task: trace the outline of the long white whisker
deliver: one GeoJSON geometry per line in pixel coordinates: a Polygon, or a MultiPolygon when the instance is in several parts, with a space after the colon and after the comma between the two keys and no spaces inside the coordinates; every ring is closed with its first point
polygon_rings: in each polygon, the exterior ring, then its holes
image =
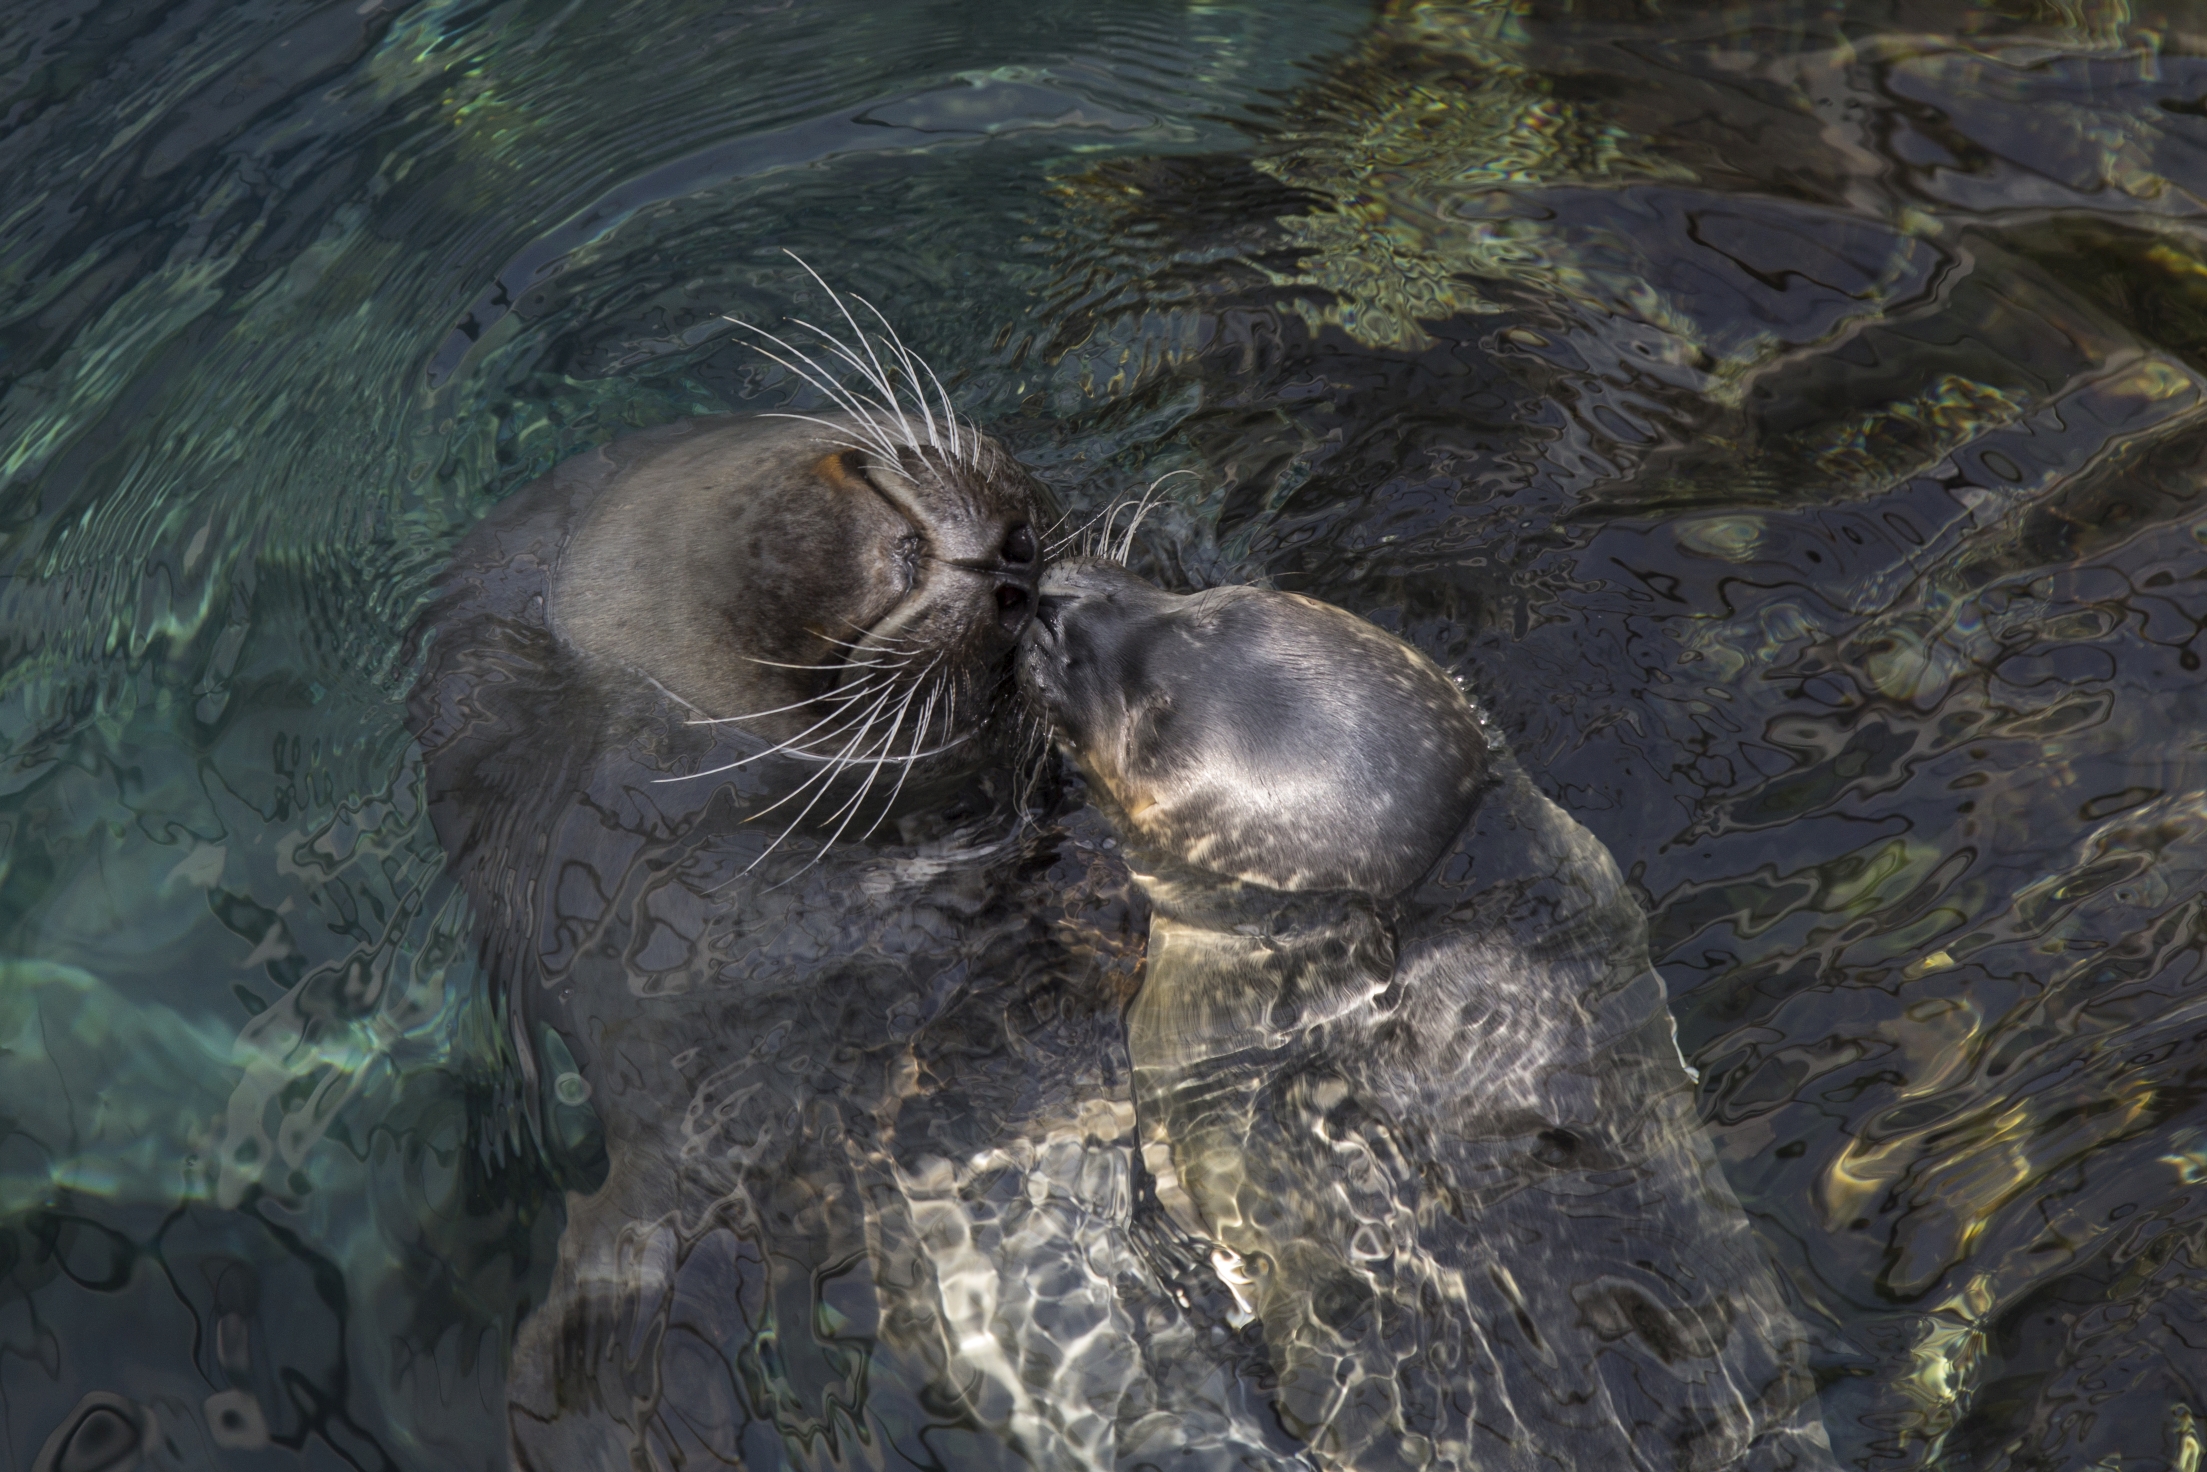
{"type": "Polygon", "coordinates": [[[860,444],[852,440],[840,437],[840,432],[848,427],[816,416],[784,411],[760,411],[757,417],[773,417],[808,422],[829,431],[835,436],[830,442],[863,454],[879,455],[879,447],[860,444]]]}
{"type": "Polygon", "coordinates": [[[906,371],[922,413],[928,417],[932,434],[932,416],[928,410],[925,390],[913,368],[915,362],[933,384],[942,407],[945,431],[949,440],[948,451],[952,459],[971,462],[964,447],[960,422],[940,378],[925,358],[906,346],[892,323],[876,305],[864,297],[857,297],[881,322],[898,352],[905,359],[906,371]]]}
{"type": "Polygon", "coordinates": [[[1152,510],[1164,502],[1159,490],[1165,482],[1177,476],[1197,474],[1193,469],[1182,468],[1162,474],[1150,483],[1137,506],[1134,517],[1122,538],[1116,560],[1123,566],[1131,554],[1134,536],[1140,524],[1152,510]]]}
{"type": "Polygon", "coordinates": [[[937,698],[935,693],[931,692],[915,726],[912,748],[905,759],[896,783],[876,818],[859,840],[863,843],[871,838],[892,810],[913,767],[919,758],[918,745],[925,732],[937,698]]]}
{"type": "MultiPolygon", "coordinates": [[[[793,752],[792,756],[802,760],[831,762],[845,767],[894,765],[915,763],[955,749],[972,739],[974,732],[961,735],[926,750],[918,750],[919,740],[925,736],[923,732],[915,736],[914,749],[906,756],[893,757],[882,754],[860,757],[848,756],[848,749],[832,758],[822,756],[815,752],[793,752]]],[[[912,680],[912,695],[924,688],[929,678],[946,656],[939,655],[912,680]]],[[[893,727],[876,751],[884,754],[897,727],[893,727]]],[[[912,697],[910,693],[899,709],[899,722],[912,697]]],[[[951,688],[951,707],[954,712],[955,684],[951,688]]]]}
{"type": "Polygon", "coordinates": [[[714,718],[702,717],[684,721],[685,726],[707,726],[746,721],[801,708],[814,703],[808,699],[783,706],[731,717],[714,718]]]}
{"type": "MultiPolygon", "coordinates": [[[[816,782],[823,784],[814,797],[752,861],[741,873],[748,874],[774,852],[792,834],[827,791],[834,775],[840,770],[840,766],[829,766],[790,794],[792,798],[802,794],[804,787],[816,782]]],[[[810,867],[809,863],[798,870],[800,874],[810,867]]]]}
{"type": "Polygon", "coordinates": [[[806,366],[802,367],[765,348],[754,349],[799,376],[832,399],[847,412],[857,414],[855,396],[835,382],[826,369],[797,347],[778,335],[756,325],[724,314],[723,319],[739,328],[776,345],[806,366]]]}
{"type": "Polygon", "coordinates": [[[852,328],[859,343],[875,366],[875,382],[891,402],[891,409],[905,429],[905,441],[916,450],[917,444],[901,411],[895,407],[895,395],[888,383],[868,338],[841,298],[818,273],[793,252],[785,249],[785,254],[795,261],[821,286],[852,328]]]}
{"type": "Polygon", "coordinates": [[[848,769],[873,766],[892,766],[909,762],[924,761],[966,745],[972,738],[970,733],[906,756],[866,756],[845,758],[824,756],[811,752],[800,751],[789,753],[796,760],[832,764],[848,769]]]}
{"type": "MultiPolygon", "coordinates": [[[[1056,541],[1046,545],[1046,556],[1053,557],[1063,548],[1072,543],[1100,520],[1106,512],[1100,511],[1091,516],[1088,520],[1056,541]]],[[[1071,516],[1070,510],[1065,518],[1061,518],[1061,522],[1071,516]]]]}
{"type": "MultiPolygon", "coordinates": [[[[888,401],[884,411],[895,415],[909,445],[915,449],[919,447],[893,383],[882,379],[878,367],[869,367],[869,363],[858,358],[835,336],[817,325],[801,319],[791,318],[795,324],[815,333],[829,348],[858,372],[872,381],[888,401]]],[[[879,365],[869,345],[867,349],[868,359],[879,365]]]]}
{"type": "Polygon", "coordinates": [[[1116,502],[1110,507],[1099,534],[1100,547],[1106,549],[1110,546],[1113,530],[1118,516],[1130,503],[1122,499],[1116,502]]]}
{"type": "MultiPolygon", "coordinates": [[[[876,748],[874,757],[865,760],[871,765],[866,778],[849,802],[830,816],[830,821],[840,819],[838,825],[811,862],[816,863],[832,848],[846,830],[879,776],[883,765],[880,757],[886,753],[901,727],[920,686],[916,685],[907,694],[876,748]]],[[[899,778],[899,788],[910,769],[908,764],[899,778]]]]}
{"type": "MultiPolygon", "coordinates": [[[[900,655],[907,660],[926,652],[926,645],[890,636],[881,636],[873,642],[842,640],[826,634],[815,632],[815,636],[831,644],[857,651],[871,653],[876,652],[900,655]]],[[[860,628],[862,634],[868,632],[860,628]]]]}
{"type": "Polygon", "coordinates": [[[841,441],[849,447],[893,463],[898,458],[884,431],[854,398],[838,387],[765,348],[757,348],[761,355],[781,365],[828,397],[857,424],[837,426],[813,416],[782,412],[775,416],[802,419],[832,430],[848,430],[866,440],[864,445],[841,441]]]}
{"type": "Polygon", "coordinates": [[[1153,483],[1137,504],[1128,526],[1121,538],[1117,552],[1113,559],[1123,566],[1131,552],[1133,539],[1141,524],[1155,505],[1153,497],[1157,487],[1153,483]]]}
{"type": "Polygon", "coordinates": [[[800,671],[835,672],[852,669],[881,668],[899,668],[909,661],[909,655],[905,660],[884,662],[855,660],[833,663],[811,664],[799,664],[767,660],[745,655],[746,661],[762,666],[800,671]]]}
{"type": "MultiPolygon", "coordinates": [[[[869,682],[862,682],[858,688],[846,696],[839,692],[820,699],[835,702],[838,708],[829,715],[795,736],[757,753],[717,767],[688,774],[652,779],[656,785],[692,780],[732,770],[783,751],[790,751],[815,731],[847,718],[850,705],[870,692],[869,682]]],[[[892,683],[882,692],[884,701],[894,691],[892,683]]],[[[844,727],[839,726],[822,740],[831,739],[844,727]]],[[[798,751],[792,751],[792,755],[808,755],[798,751]]],[[[713,722],[693,722],[687,724],[709,724],[713,722]]]]}
{"type": "Polygon", "coordinates": [[[1075,513],[1074,508],[1067,508],[1049,526],[1038,533],[1038,540],[1046,546],[1052,545],[1059,531],[1075,513]]]}
{"type": "MultiPolygon", "coordinates": [[[[801,795],[806,788],[818,784],[818,790],[814,795],[774,840],[742,872],[748,873],[778,848],[803,821],[830,789],[834,777],[845,767],[840,760],[825,767],[783,798],[747,817],[746,821],[755,820],[801,795]]],[[[882,702],[878,702],[866,717],[866,723],[838,756],[846,756],[861,744],[872,728],[882,702]]],[[[802,873],[809,864],[797,872],[802,873]]]]}
{"type": "MultiPolygon", "coordinates": [[[[866,379],[885,399],[884,408],[889,412],[900,412],[902,406],[892,380],[884,380],[870,361],[860,359],[843,341],[827,330],[805,319],[791,317],[790,322],[815,334],[827,348],[841,358],[866,379]]],[[[870,349],[868,359],[873,359],[870,349]]]]}
{"type": "Polygon", "coordinates": [[[905,345],[891,322],[869,299],[854,294],[854,298],[871,311],[887,334],[892,351],[900,361],[906,381],[912,385],[915,401],[927,430],[930,443],[939,451],[948,450],[938,434],[934,418],[929,408],[924,387],[920,382],[914,367],[915,356],[905,345]]]}
{"type": "MultiPolygon", "coordinates": [[[[803,708],[821,702],[845,703],[866,691],[873,677],[869,677],[851,691],[832,691],[827,694],[783,706],[732,717],[715,718],[701,717],[683,722],[689,726],[714,725],[744,721],[803,708]]],[[[845,666],[825,667],[840,668],[845,666]]]]}
{"type": "MultiPolygon", "coordinates": [[[[806,753],[811,759],[825,761],[827,765],[791,792],[753,813],[747,815],[746,821],[753,821],[781,807],[802,794],[806,788],[823,779],[830,779],[841,769],[853,750],[857,749],[888,701],[894,698],[895,690],[891,686],[864,713],[864,723],[846,745],[833,758],[825,758],[816,752],[806,753]]],[[[798,816],[799,823],[811,809],[811,803],[798,816]]]]}
{"type": "Polygon", "coordinates": [[[805,380],[866,426],[862,433],[877,441],[878,452],[893,465],[898,459],[894,439],[883,424],[876,420],[866,406],[870,405],[887,413],[893,412],[871,399],[835,384],[827,370],[786,340],[760,327],[732,318],[725,318],[733,323],[776,345],[804,362],[809,368],[801,367],[765,348],[755,349],[805,380]]]}

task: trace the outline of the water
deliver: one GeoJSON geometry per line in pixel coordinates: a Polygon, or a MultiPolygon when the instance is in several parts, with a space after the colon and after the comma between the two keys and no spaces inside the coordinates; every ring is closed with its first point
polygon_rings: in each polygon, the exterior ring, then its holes
{"type": "MultiPolygon", "coordinates": [[[[501,1347],[542,1287],[560,1222],[556,1190],[507,1138],[465,908],[444,876],[403,714],[405,627],[452,544],[494,501],[582,446],[690,412],[784,402],[790,386],[715,325],[721,312],[771,322],[810,298],[788,248],[892,310],[976,416],[1082,507],[1185,467],[1137,560],[1170,582],[1267,579],[1368,613],[1464,675],[1545,788],[1609,844],[1643,900],[1720,1152],[1816,1333],[1833,1444],[1857,1467],[2196,1466],[2207,1412],[2207,1144],[2200,988],[2207,436],[2207,26],[2190,7],[2015,2],[1859,6],[845,5],[14,5],[1,20],[0,397],[0,966],[0,1444],[25,1467],[75,1410],[126,1443],[153,1419],[144,1465],[496,1465],[503,1455],[501,1347]]],[[[970,1034],[977,1072],[1113,1084],[1111,1009],[1065,1009],[970,1034]]],[[[1049,876],[1090,975],[1123,977],[1138,930],[1096,829],[1077,822],[1049,876]]]]}

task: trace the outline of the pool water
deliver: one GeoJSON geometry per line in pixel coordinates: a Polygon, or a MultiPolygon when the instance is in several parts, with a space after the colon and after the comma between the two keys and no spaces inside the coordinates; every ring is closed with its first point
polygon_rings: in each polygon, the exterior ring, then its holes
{"type": "MultiPolygon", "coordinates": [[[[0,1199],[0,1456],[9,1467],[503,1466],[505,1346],[547,1279],[562,1218],[558,1185],[519,1136],[465,904],[445,875],[404,713],[412,620],[456,540],[497,500],[582,448],[687,414],[812,402],[721,319],[774,323],[819,301],[790,252],[889,310],[961,404],[1080,509],[1186,469],[1137,541],[1136,565],[1173,586],[1262,579],[1372,616],[1464,676],[1545,789],[1607,843],[1642,899],[1717,1147],[1810,1326],[1834,1449],[1857,1468],[2198,1467],[2207,1427],[2207,722],[2207,17],[2192,7],[2081,0],[1815,5],[1192,3],[145,3],[17,0],[0,22],[0,1199]]],[[[1103,898],[1064,921],[1124,973],[1140,935],[1091,820],[1060,836],[1103,898]]],[[[1124,1088],[1103,1016],[1068,1032],[1098,1056],[1031,1086],[1124,1088]]],[[[786,1445],[793,1465],[872,1464],[880,1446],[835,1438],[786,1445]]],[[[986,1066],[1049,1075],[1055,1054],[1003,1045],[986,1066]]]]}

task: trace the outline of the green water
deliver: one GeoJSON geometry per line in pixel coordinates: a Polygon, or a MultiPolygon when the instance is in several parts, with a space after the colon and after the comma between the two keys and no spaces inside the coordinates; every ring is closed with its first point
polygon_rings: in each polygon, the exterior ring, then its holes
{"type": "Polygon", "coordinates": [[[1833,1445],[1854,1466],[2197,1468],[2207,1407],[2207,1022],[2200,997],[2207,743],[2198,662],[2207,591],[2207,11],[2114,3],[1693,6],[354,4],[25,4],[0,17],[0,1214],[0,1455],[25,1467],[89,1394],[153,1412],[145,1466],[501,1464],[502,1349],[549,1268],[558,1197],[510,1135],[464,907],[445,879],[403,713],[409,622],[456,538],[499,498],[580,448],[685,414],[788,402],[792,385],[728,337],[721,314],[772,323],[808,299],[794,252],[891,311],[961,402],[1080,507],[1185,467],[1140,563],[1174,583],[1267,578],[1377,617],[1467,676],[1539,781],[1608,844],[1641,893],[1720,1149],[1816,1334],[1833,1445]],[[240,1392],[266,1426],[217,1425],[240,1392]]]}

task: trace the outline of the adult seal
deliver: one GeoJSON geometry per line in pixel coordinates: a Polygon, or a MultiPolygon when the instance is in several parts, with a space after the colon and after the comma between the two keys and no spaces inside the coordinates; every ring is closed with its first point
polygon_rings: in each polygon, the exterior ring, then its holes
{"type": "Polygon", "coordinates": [[[1049,570],[1019,658],[1019,680],[1089,779],[1153,905],[1146,969],[1126,1020],[1139,1128],[1161,1202],[1217,1245],[1216,1263],[1260,1322],[1280,1416],[1326,1466],[1345,1468],[1783,1468],[1831,1466],[1796,1323],[1700,1128],[1642,919],[1604,848],[1534,788],[1451,679],[1410,646],[1343,610],[1290,594],[1238,586],[1171,596],[1111,564],[1088,559],[1049,570]]]}
{"type": "MultiPolygon", "coordinates": [[[[566,1189],[567,1216],[547,1299],[523,1322],[514,1348],[507,1421],[514,1465],[547,1470],[698,1463],[768,1466],[824,1455],[854,1436],[887,1465],[931,1456],[915,1438],[959,1411],[959,1340],[897,1175],[893,1131],[934,1125],[912,1071],[911,1035],[977,974],[1015,974],[1030,954],[1033,923],[997,898],[1018,846],[1011,839],[1011,654],[1033,607],[1040,487],[1000,445],[947,416],[908,410],[802,418],[725,416],[673,422],[579,455],[505,500],[460,543],[422,624],[429,652],[409,708],[426,760],[430,812],[453,871],[471,899],[516,1098],[508,1117],[566,1189]]],[[[1013,1464],[1009,1441],[971,1436],[971,1465],[1013,1464]]]]}

